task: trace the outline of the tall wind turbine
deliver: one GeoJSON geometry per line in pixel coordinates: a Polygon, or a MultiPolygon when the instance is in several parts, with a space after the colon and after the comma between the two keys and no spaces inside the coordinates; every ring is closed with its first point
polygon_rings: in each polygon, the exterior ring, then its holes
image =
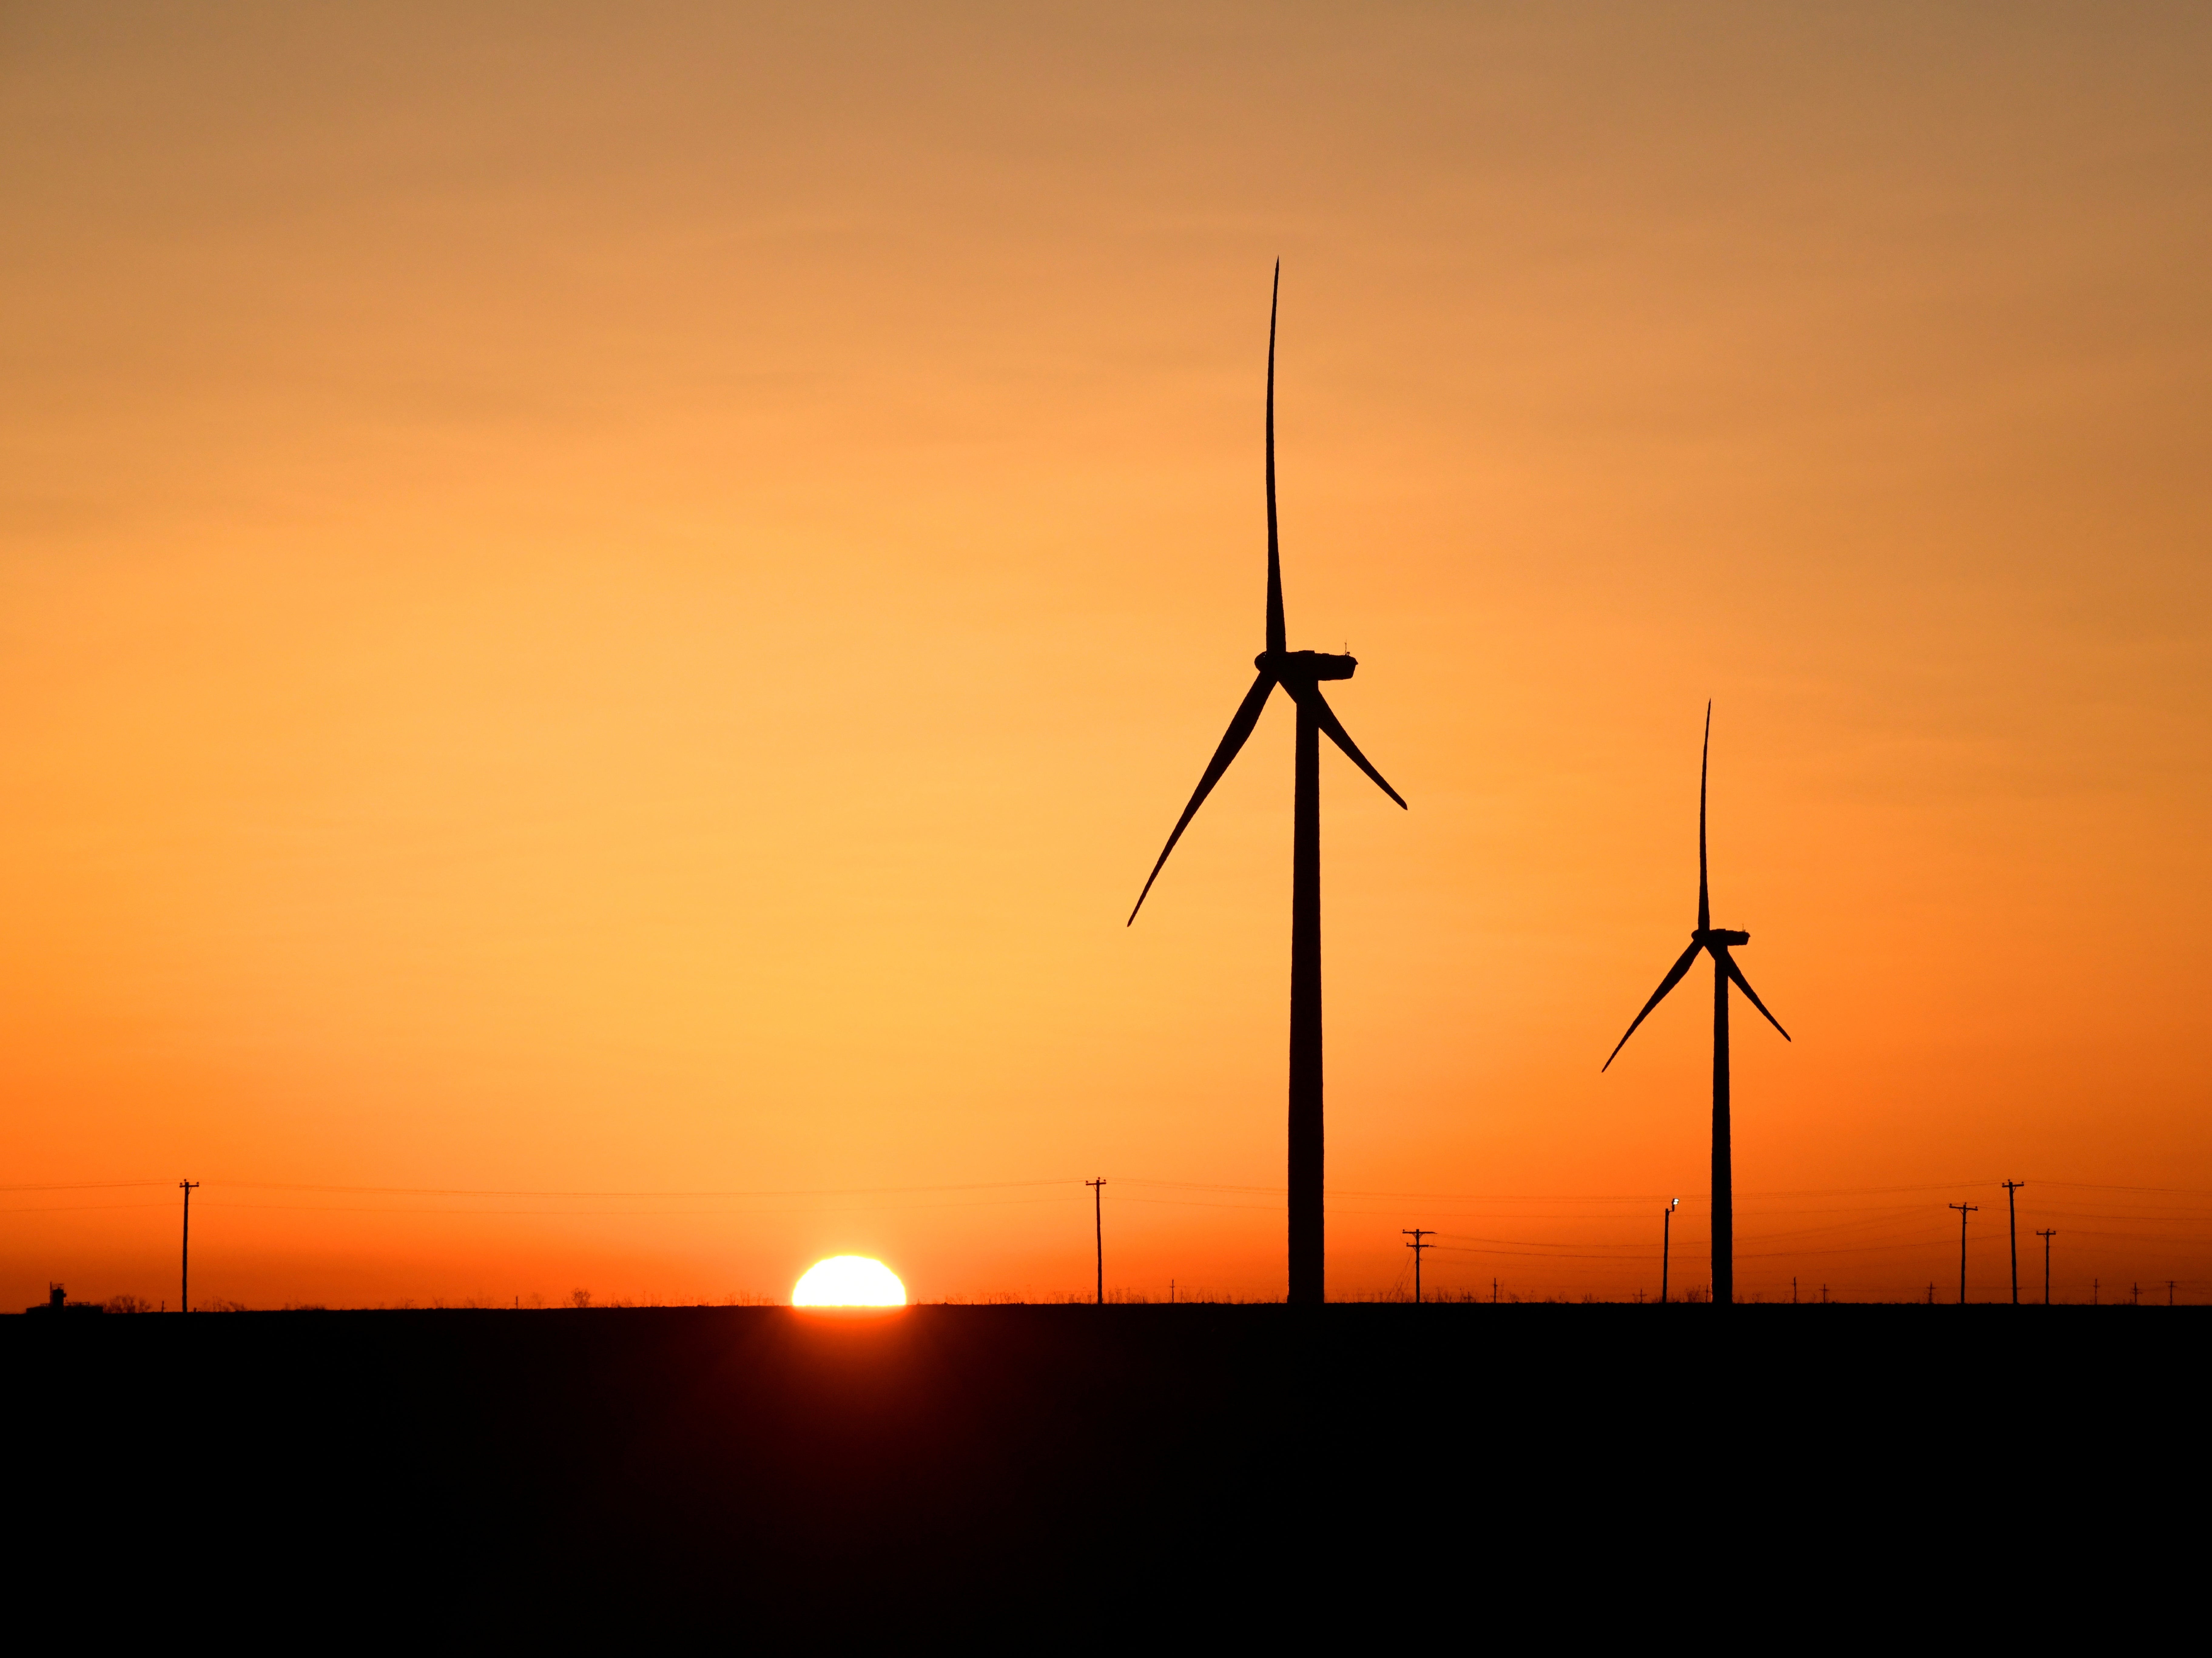
{"type": "Polygon", "coordinates": [[[1730,954],[1731,948],[1748,944],[1748,932],[1711,926],[1706,841],[1706,792],[1711,706],[1709,701],[1700,770],[1699,840],[1699,884],[1697,920],[1689,945],[1673,965],[1601,1069],[1607,1070],[1632,1033],[1687,973],[1701,952],[1711,956],[1714,969],[1713,1105],[1711,1151],[1711,1295],[1715,1304],[1729,1304],[1733,1299],[1733,1239],[1729,1001],[1730,980],[1787,1042],[1789,1035],[1753,991],[1730,954]]]}
{"type": "Polygon", "coordinates": [[[1297,707],[1292,913],[1288,1157],[1289,1300],[1297,1304],[1319,1304],[1324,1298],[1323,1175],[1323,1086],[1318,770],[1318,737],[1323,732],[1401,809],[1407,805],[1358,749],[1322,695],[1320,682],[1352,678],[1358,665],[1353,656],[1287,650],[1277,521],[1273,414],[1275,325],[1280,280],[1278,260],[1271,308],[1266,407],[1266,490],[1267,534],[1266,649],[1254,659],[1257,674],[1170,835],[1128,919],[1133,921],[1177,841],[1250,736],[1273,689],[1283,688],[1297,707]]]}

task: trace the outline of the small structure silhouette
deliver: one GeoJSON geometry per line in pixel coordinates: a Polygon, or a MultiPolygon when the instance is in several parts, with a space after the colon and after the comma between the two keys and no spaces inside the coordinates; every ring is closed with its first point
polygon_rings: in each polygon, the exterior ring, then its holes
{"type": "Polygon", "coordinates": [[[1600,1069],[1605,1072],[1642,1022],[1685,976],[1701,953],[1711,955],[1714,969],[1711,1173],[1711,1300],[1715,1305],[1730,1305],[1734,1299],[1729,1001],[1729,986],[1731,980],[1787,1042],[1789,1035],[1753,990],[1729,952],[1749,943],[1748,932],[1713,928],[1711,925],[1706,835],[1706,799],[1711,706],[1709,701],[1701,759],[1698,829],[1699,882],[1697,923],[1687,945],[1600,1069]]]}
{"type": "Polygon", "coordinates": [[[2038,1230],[2036,1234],[2045,1241],[2044,1303],[2046,1307],[2051,1303],[2051,1240],[2055,1235],[2055,1229],[2038,1230]]]}
{"type": "Polygon", "coordinates": [[[1407,805],[1358,748],[1322,695],[1322,682],[1350,679],[1358,665],[1353,656],[1287,649],[1276,504],[1273,413],[1275,336],[1280,262],[1277,263],[1270,317],[1265,428],[1267,574],[1265,650],[1254,659],[1257,673],[1174,829],[1125,925],[1131,925],[1182,834],[1247,742],[1274,689],[1283,689],[1297,706],[1294,820],[1288,1155],[1289,1300],[1295,1304],[1319,1304],[1324,1298],[1324,1142],[1318,770],[1319,737],[1323,733],[1402,810],[1407,805]]]}
{"type": "Polygon", "coordinates": [[[67,1299],[64,1284],[50,1281],[48,1300],[25,1309],[27,1314],[100,1314],[106,1309],[100,1303],[71,1302],[67,1299]]]}

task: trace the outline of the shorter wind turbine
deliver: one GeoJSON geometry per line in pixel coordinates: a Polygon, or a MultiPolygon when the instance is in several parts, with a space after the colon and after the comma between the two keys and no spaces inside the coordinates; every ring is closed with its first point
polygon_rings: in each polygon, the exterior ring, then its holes
{"type": "Polygon", "coordinates": [[[1605,1072],[1634,1031],[1686,974],[1701,953],[1711,955],[1714,966],[1713,1105],[1711,1151],[1711,1297],[1715,1305],[1730,1304],[1733,1299],[1733,1254],[1729,988],[1731,981],[1787,1042],[1790,1035],[1755,993],[1729,952],[1749,943],[1747,932],[1714,928],[1711,926],[1706,835],[1706,799],[1711,705],[1709,701],[1701,758],[1698,842],[1699,877],[1697,922],[1686,949],[1673,965],[1601,1069],[1605,1072]]]}

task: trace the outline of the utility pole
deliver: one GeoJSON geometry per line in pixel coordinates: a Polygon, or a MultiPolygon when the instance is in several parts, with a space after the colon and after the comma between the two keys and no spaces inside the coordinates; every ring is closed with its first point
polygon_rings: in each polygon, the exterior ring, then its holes
{"type": "Polygon", "coordinates": [[[1103,1187],[1106,1182],[1104,1176],[1094,1181],[1087,1181],[1084,1183],[1094,1190],[1094,1215],[1097,1251],[1097,1305],[1103,1306],[1103,1187]]]}
{"type": "Polygon", "coordinates": [[[2174,1303],[2174,1292],[2176,1281],[2169,1279],[2166,1284],[2169,1292],[2168,1300],[2168,1304],[2171,1308],[2174,1303]]]}
{"type": "Polygon", "coordinates": [[[2047,1308],[2051,1303],[2051,1240],[2055,1235],[2055,1229],[2039,1230],[2036,1235],[2044,1239],[2045,1254],[2045,1268],[2044,1303],[2047,1308]]]}
{"type": "Polygon", "coordinates": [[[1962,1204],[1953,1204],[1948,1206],[1961,1212],[1961,1248],[1959,1304],[1962,1306],[1966,1304],[1966,1242],[1967,1216],[1977,1210],[1978,1206],[1962,1204]]]}
{"type": "Polygon", "coordinates": [[[2026,1183],[2008,1179],[2001,1183],[2008,1192],[2008,1217],[2011,1260],[2011,1304],[2018,1306],[2016,1218],[2014,1208],[2014,1193],[2026,1183]]]}
{"type": "Polygon", "coordinates": [[[1665,1304],[1668,1299],[1668,1284],[1671,1241],[1671,1217],[1680,1200],[1679,1197],[1672,1199],[1662,1213],[1662,1266],[1661,1304],[1665,1304]]]}
{"type": "Polygon", "coordinates": [[[1493,1276],[1493,1287],[1492,1305],[1498,1304],[1498,1279],[1493,1276]]]}
{"type": "Polygon", "coordinates": [[[1821,1288],[1821,1305],[1828,1304],[1829,1286],[1824,1283],[1821,1288]]]}
{"type": "Polygon", "coordinates": [[[203,1183],[182,1180],[179,1184],[184,1193],[182,1244],[180,1268],[180,1309],[189,1313],[189,1209],[191,1191],[203,1183]]]}
{"type": "Polygon", "coordinates": [[[2139,1299],[2140,1289],[2139,1283],[2131,1284],[2130,1306],[2139,1306],[2140,1303],[2139,1299]]]}
{"type": "Polygon", "coordinates": [[[1417,1305],[1421,1304],[1422,1297],[1420,1270],[1420,1258],[1423,1248],[1435,1246],[1425,1243],[1424,1239],[1435,1236],[1433,1230],[1417,1228],[1412,1229],[1401,1229],[1401,1233],[1411,1237],[1412,1242],[1407,1246],[1413,1251],[1415,1297],[1417,1305]]]}
{"type": "Polygon", "coordinates": [[[1792,1305],[1798,1305],[1798,1278],[1793,1275],[1792,1281],[1792,1305]]]}

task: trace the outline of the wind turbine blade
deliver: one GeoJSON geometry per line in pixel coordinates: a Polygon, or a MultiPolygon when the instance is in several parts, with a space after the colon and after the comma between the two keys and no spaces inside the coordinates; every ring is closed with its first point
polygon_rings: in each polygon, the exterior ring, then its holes
{"type": "Polygon", "coordinates": [[[1600,1069],[1605,1071],[1634,1031],[1650,1013],[1682,979],[1696,959],[1704,945],[1693,941],[1673,966],[1600,1069]]]}
{"type": "Polygon", "coordinates": [[[1315,701],[1319,726],[1359,768],[1402,809],[1407,809],[1404,800],[1366,758],[1349,736],[1316,687],[1310,691],[1315,701]]]}
{"type": "Polygon", "coordinates": [[[1717,951],[1723,966],[1728,976],[1776,1029],[1784,1036],[1785,1041],[1790,1040],[1789,1034],[1761,1001],[1734,961],[1725,946],[1721,946],[1717,951]]]}
{"type": "Polygon", "coordinates": [[[1706,714],[1704,744],[1701,753],[1699,823],[1699,883],[1698,928],[1701,932],[1711,930],[1706,835],[1706,800],[1711,704],[1710,699],[1706,714]]]}
{"type": "Polygon", "coordinates": [[[1266,623],[1267,652],[1279,654],[1286,653],[1286,635],[1280,572],[1276,497],[1273,410],[1276,322],[1279,293],[1279,258],[1275,266],[1271,307],[1266,399],[1266,493],[1268,553],[1268,575],[1266,623]]]}
{"type": "Polygon", "coordinates": [[[1250,736],[1275,683],[1273,676],[1262,671],[1243,699],[1188,803],[1170,835],[1125,926],[1131,925],[1166,860],[1192,818],[1250,736]]]}

